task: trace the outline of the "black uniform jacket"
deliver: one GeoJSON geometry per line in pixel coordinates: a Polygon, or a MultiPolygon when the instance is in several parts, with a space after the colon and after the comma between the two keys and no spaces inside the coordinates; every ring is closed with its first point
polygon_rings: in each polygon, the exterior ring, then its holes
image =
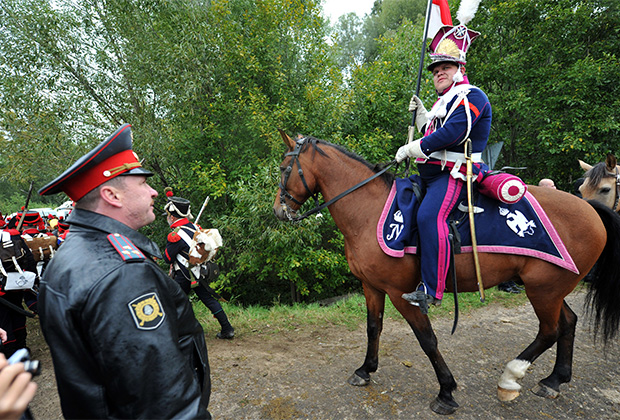
{"type": "Polygon", "coordinates": [[[176,283],[166,275],[151,258],[161,256],[158,247],[146,237],[122,223],[103,215],[76,208],[68,220],[72,229],[45,271],[40,286],[39,309],[42,329],[51,351],[63,413],[66,418],[211,418],[207,408],[210,395],[210,373],[203,329],[194,316],[189,300],[176,283]]]}

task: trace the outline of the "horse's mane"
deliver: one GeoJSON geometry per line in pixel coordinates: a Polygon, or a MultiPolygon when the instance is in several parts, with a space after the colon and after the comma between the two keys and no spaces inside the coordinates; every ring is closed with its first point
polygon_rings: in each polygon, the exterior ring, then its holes
{"type": "Polygon", "coordinates": [[[610,173],[607,169],[606,162],[599,162],[584,174],[584,178],[589,178],[589,185],[598,185],[604,178],[611,177],[615,177],[615,174],[610,173]]]}
{"type": "MultiPolygon", "coordinates": [[[[355,153],[348,150],[340,145],[336,144],[310,136],[303,139],[304,142],[300,152],[305,151],[308,147],[313,146],[314,151],[324,156],[326,156],[325,152],[321,149],[320,145],[325,145],[333,148],[350,158],[363,164],[375,173],[381,171],[385,166],[385,164],[371,164],[362,157],[355,153]]],[[[380,177],[390,189],[395,179],[394,173],[387,171],[380,176],[380,177]]]]}

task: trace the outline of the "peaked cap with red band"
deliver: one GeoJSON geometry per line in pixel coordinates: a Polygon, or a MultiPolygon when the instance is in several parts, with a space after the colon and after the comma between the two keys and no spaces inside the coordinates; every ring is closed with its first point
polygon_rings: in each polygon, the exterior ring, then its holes
{"type": "Polygon", "coordinates": [[[132,143],[133,139],[130,124],[124,124],[114,133],[77,161],[58,177],[39,190],[39,195],[51,195],[64,191],[73,201],[77,201],[89,192],[109,180],[121,175],[133,175],[152,176],[153,174],[142,167],[137,156],[132,149],[132,143]]]}

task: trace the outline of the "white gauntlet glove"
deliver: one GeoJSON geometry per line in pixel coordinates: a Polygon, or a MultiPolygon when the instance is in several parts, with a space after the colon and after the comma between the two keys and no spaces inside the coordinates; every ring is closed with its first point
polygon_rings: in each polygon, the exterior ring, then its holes
{"type": "Polygon", "coordinates": [[[395,156],[395,159],[398,164],[407,158],[418,158],[429,159],[422,151],[420,143],[421,143],[421,139],[418,139],[403,146],[399,148],[395,156]]]}
{"type": "Polygon", "coordinates": [[[418,129],[421,133],[427,123],[427,111],[420,99],[420,98],[415,95],[413,95],[410,102],[409,107],[409,111],[412,112],[416,111],[415,123],[418,129]]]}

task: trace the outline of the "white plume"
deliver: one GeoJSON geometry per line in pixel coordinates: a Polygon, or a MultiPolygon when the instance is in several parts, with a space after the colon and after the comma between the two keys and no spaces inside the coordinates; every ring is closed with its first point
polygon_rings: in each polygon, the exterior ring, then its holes
{"type": "Polygon", "coordinates": [[[476,13],[481,0],[462,0],[456,15],[457,19],[461,25],[466,25],[472,20],[476,13]]]}

